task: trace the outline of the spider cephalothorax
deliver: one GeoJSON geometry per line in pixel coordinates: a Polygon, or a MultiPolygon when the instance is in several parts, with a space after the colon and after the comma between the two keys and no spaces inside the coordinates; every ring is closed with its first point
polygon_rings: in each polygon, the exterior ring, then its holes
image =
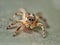
{"type": "Polygon", "coordinates": [[[32,30],[34,29],[32,28],[39,27],[42,29],[42,33],[41,33],[43,37],[46,37],[46,32],[45,27],[47,24],[47,23],[46,19],[41,16],[41,13],[40,16],[36,16],[40,14],[38,13],[35,14],[27,12],[25,9],[21,8],[22,9],[18,9],[20,10],[14,14],[18,16],[22,15],[22,20],[19,19],[14,21],[10,24],[8,25],[7,29],[9,29],[13,27],[14,27],[14,25],[18,24],[17,27],[16,31],[14,32],[13,36],[16,36],[19,32],[23,31],[24,32],[31,32],[32,31],[40,33],[36,30],[32,30]],[[39,19],[43,20],[44,21],[46,25],[42,24],[44,23],[39,23],[39,19]]]}
{"type": "Polygon", "coordinates": [[[26,21],[31,24],[35,21],[35,15],[31,14],[30,15],[26,17],[26,21]]]}

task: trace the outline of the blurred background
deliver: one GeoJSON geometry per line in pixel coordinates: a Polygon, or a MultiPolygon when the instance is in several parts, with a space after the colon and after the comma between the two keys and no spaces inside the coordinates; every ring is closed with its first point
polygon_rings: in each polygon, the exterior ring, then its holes
{"type": "MultiPolygon", "coordinates": [[[[0,0],[0,45],[60,45],[60,0],[0,0]],[[8,25],[10,21],[9,22],[9,17],[12,13],[13,15],[15,11],[16,13],[17,9],[19,9],[20,8],[24,8],[28,11],[34,13],[39,12],[39,11],[43,12],[44,15],[43,15],[47,20],[48,23],[50,27],[49,29],[45,29],[48,31],[48,36],[44,39],[42,38],[40,34],[35,33],[29,34],[25,34],[23,33],[16,37],[12,37],[12,33],[13,34],[12,30],[7,31],[6,28],[7,24],[8,25]]],[[[15,30],[14,28],[13,30],[15,30]]]]}

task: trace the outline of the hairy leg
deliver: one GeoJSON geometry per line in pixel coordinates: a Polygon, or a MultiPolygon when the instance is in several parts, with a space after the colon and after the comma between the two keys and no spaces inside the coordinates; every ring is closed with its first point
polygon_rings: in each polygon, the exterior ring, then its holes
{"type": "Polygon", "coordinates": [[[40,12],[38,12],[35,14],[39,16],[36,16],[41,19],[44,23],[46,27],[50,27],[49,26],[46,19],[41,15],[44,15],[40,12]]]}
{"type": "Polygon", "coordinates": [[[8,25],[6,29],[10,29],[16,26],[16,21],[14,21],[8,25]]]}
{"type": "Polygon", "coordinates": [[[22,24],[22,21],[20,20],[16,20],[18,21],[14,21],[7,26],[7,29],[12,29],[14,27],[22,24]]]}
{"type": "Polygon", "coordinates": [[[42,30],[42,32],[41,33],[43,38],[47,37],[46,36],[46,31],[44,25],[41,23],[37,23],[37,26],[41,28],[42,30]]]}
{"type": "Polygon", "coordinates": [[[20,30],[21,26],[20,26],[18,27],[17,28],[14,32],[13,35],[13,37],[17,36],[20,32],[20,30]]]}

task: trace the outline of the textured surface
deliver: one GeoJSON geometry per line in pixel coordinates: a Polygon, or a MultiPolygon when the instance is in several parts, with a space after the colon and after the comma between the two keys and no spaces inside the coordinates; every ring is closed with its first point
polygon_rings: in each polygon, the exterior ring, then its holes
{"type": "Polygon", "coordinates": [[[60,45],[60,10],[55,9],[55,6],[54,8],[52,0],[0,0],[0,45],[60,45]],[[50,27],[51,28],[47,29],[48,33],[48,36],[44,39],[42,38],[40,34],[35,33],[31,34],[26,34],[22,33],[22,34],[14,38],[13,36],[12,38],[12,31],[10,31],[12,30],[8,31],[5,29],[7,25],[9,22],[8,17],[9,19],[10,14],[14,13],[17,9],[22,8],[20,7],[26,8],[26,10],[30,12],[35,12],[33,13],[40,11],[41,11],[45,14],[43,16],[47,19],[48,23],[50,26],[50,27]]]}

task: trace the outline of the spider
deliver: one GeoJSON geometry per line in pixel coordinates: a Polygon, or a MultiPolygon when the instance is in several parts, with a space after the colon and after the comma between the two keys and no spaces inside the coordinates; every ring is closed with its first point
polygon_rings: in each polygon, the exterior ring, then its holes
{"type": "Polygon", "coordinates": [[[39,33],[39,31],[38,30],[33,30],[35,27],[40,27],[42,31],[41,34],[44,39],[46,37],[46,30],[45,29],[46,26],[47,26],[47,22],[46,19],[41,16],[42,15],[42,13],[36,13],[35,15],[34,13],[30,13],[28,12],[24,9],[22,8],[19,9],[19,11],[14,14],[18,16],[22,15],[22,19],[20,20],[19,18],[18,20],[12,21],[12,23],[7,26],[7,29],[10,29],[14,27],[15,24],[17,26],[17,28],[14,33],[13,36],[15,36],[18,35],[22,31],[22,32],[28,32],[28,33],[33,31],[39,33]],[[43,20],[45,22],[45,25],[42,23],[39,22],[39,19],[43,20]],[[40,16],[37,16],[37,15],[40,15],[40,16]],[[17,25],[16,24],[17,24],[17,25]]]}

